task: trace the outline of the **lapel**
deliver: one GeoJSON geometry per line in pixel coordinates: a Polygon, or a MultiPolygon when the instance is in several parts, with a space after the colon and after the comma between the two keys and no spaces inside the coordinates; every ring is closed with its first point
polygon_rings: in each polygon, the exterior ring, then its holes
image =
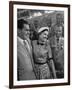
{"type": "Polygon", "coordinates": [[[30,46],[30,50],[29,50],[26,42],[24,40],[24,45],[27,52],[27,53],[32,60],[32,54],[31,56],[32,51],[31,50],[31,46],[29,45],[30,46]]]}
{"type": "Polygon", "coordinates": [[[24,44],[29,56],[31,60],[32,66],[34,69],[34,64],[32,52],[32,48],[31,43],[29,44],[30,48],[30,52],[28,49],[26,42],[24,40],[24,44]]]}

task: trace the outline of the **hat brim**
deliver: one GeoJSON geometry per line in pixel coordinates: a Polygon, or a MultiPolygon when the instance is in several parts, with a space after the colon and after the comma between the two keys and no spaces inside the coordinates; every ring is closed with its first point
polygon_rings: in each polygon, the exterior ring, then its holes
{"type": "Polygon", "coordinates": [[[49,28],[47,27],[42,27],[38,30],[38,34],[42,32],[47,31],[49,32],[49,28]]]}

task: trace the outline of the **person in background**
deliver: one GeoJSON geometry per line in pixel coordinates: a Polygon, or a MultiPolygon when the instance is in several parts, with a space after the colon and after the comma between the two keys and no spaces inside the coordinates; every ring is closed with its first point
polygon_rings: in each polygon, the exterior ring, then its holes
{"type": "Polygon", "coordinates": [[[33,49],[33,54],[34,62],[35,70],[36,78],[39,79],[48,79],[52,78],[53,75],[53,78],[56,78],[55,66],[54,65],[52,56],[51,49],[49,43],[48,39],[47,41],[49,30],[49,28],[47,27],[41,27],[38,31],[38,39],[33,41],[32,44],[33,48],[32,51],[33,49]],[[52,74],[50,73],[52,72],[52,74]],[[50,71],[51,69],[51,72],[50,71]]]}
{"type": "Polygon", "coordinates": [[[64,76],[64,37],[62,35],[62,29],[63,31],[62,27],[58,27],[60,28],[56,31],[56,39],[55,37],[56,42],[55,55],[55,60],[56,60],[55,64],[56,66],[56,70],[58,71],[57,75],[58,74],[57,76],[60,78],[63,78],[64,76]]]}
{"type": "Polygon", "coordinates": [[[39,25],[39,24],[38,20],[34,20],[34,24],[36,31],[37,29],[39,25]]]}
{"type": "Polygon", "coordinates": [[[47,26],[49,27],[49,31],[48,40],[50,38],[52,34],[51,31],[52,21],[51,17],[47,19],[47,26]]]}
{"type": "Polygon", "coordinates": [[[52,34],[50,38],[50,43],[52,51],[53,59],[54,59],[55,67],[57,71],[58,72],[57,75],[58,78],[63,78],[64,76],[64,36],[63,38],[64,34],[63,36],[64,31],[63,33],[64,29],[63,24],[63,19],[61,14],[59,12],[56,16],[56,24],[53,26],[52,26],[51,30],[52,34]],[[61,73],[60,76],[58,73],[61,73]]]}
{"type": "Polygon", "coordinates": [[[47,19],[47,26],[50,28],[52,24],[52,20],[51,17],[47,19]]]}
{"type": "Polygon", "coordinates": [[[18,80],[35,80],[36,79],[33,68],[34,67],[33,64],[34,66],[33,62],[32,53],[32,48],[30,38],[29,40],[30,34],[30,30],[28,22],[26,20],[20,19],[20,21],[19,19],[17,23],[18,25],[18,31],[21,31],[23,35],[23,39],[18,36],[17,37],[17,61],[18,59],[17,64],[18,62],[17,68],[17,72],[18,70],[17,74],[18,80]]]}
{"type": "Polygon", "coordinates": [[[31,41],[34,40],[38,39],[37,38],[37,29],[35,27],[34,23],[30,23],[30,37],[31,41]]]}

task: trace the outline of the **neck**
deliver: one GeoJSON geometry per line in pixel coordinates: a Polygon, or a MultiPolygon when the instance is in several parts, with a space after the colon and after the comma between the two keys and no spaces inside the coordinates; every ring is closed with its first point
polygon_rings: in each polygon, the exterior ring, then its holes
{"type": "Polygon", "coordinates": [[[28,37],[24,35],[23,38],[24,36],[24,40],[30,40],[29,37],[28,37]]]}
{"type": "Polygon", "coordinates": [[[44,46],[45,42],[41,40],[38,40],[39,45],[40,44],[43,44],[44,46]]]}

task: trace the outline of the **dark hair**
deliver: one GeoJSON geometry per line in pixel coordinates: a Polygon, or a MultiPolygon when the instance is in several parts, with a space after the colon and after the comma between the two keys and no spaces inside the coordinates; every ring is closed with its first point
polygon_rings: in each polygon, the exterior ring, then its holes
{"type": "Polygon", "coordinates": [[[20,29],[22,29],[24,24],[29,24],[26,20],[22,19],[21,19],[17,21],[17,27],[20,29]]]}

